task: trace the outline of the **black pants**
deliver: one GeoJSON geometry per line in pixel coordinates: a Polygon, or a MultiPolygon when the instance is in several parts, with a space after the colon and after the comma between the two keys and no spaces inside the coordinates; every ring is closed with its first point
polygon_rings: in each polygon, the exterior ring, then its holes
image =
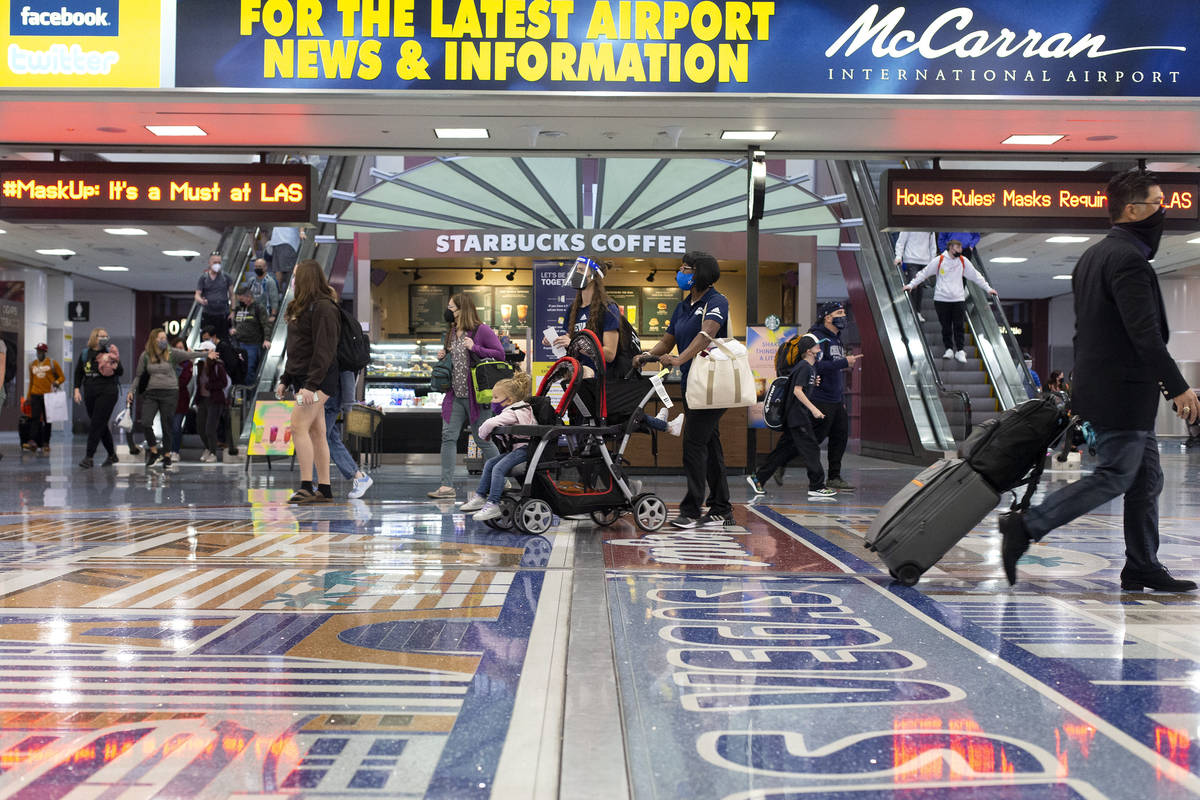
{"type": "MultiPolygon", "coordinates": [[[[922,305],[926,283],[927,282],[923,281],[914,286],[909,293],[916,311],[920,314],[922,305]]],[[[907,282],[909,281],[924,268],[925,264],[920,264],[902,263],[902,270],[907,282]]]]}
{"type": "Polygon", "coordinates": [[[146,443],[151,449],[156,449],[158,444],[153,428],[154,417],[158,415],[165,445],[169,444],[175,410],[178,400],[178,388],[174,389],[147,389],[142,395],[141,420],[146,443]]]}
{"type": "Polygon", "coordinates": [[[95,389],[85,388],[83,394],[85,408],[89,417],[89,424],[86,451],[86,458],[92,458],[101,443],[111,458],[116,454],[109,423],[112,413],[118,399],[118,393],[114,383],[111,388],[95,389]]]}
{"type": "Polygon", "coordinates": [[[716,515],[726,515],[732,512],[722,446],[719,435],[719,422],[727,409],[712,409],[694,410],[686,408],[682,436],[682,456],[688,491],[680,504],[680,515],[693,518],[700,518],[700,507],[707,491],[707,502],[709,513],[716,515]]]}
{"type": "Polygon", "coordinates": [[[810,490],[825,488],[825,474],[821,464],[818,439],[814,432],[811,421],[807,421],[803,424],[791,425],[785,428],[776,445],[765,461],[756,471],[756,477],[760,483],[766,481],[780,468],[785,466],[794,458],[798,456],[803,460],[808,474],[810,490]]]}
{"type": "Polygon", "coordinates": [[[943,344],[945,348],[957,351],[965,348],[965,302],[947,302],[935,300],[935,306],[940,324],[943,344]]]}
{"type": "Polygon", "coordinates": [[[196,403],[197,418],[196,419],[197,431],[201,437],[204,449],[219,456],[220,450],[218,443],[218,433],[224,409],[224,404],[212,404],[202,400],[196,403]]]}
{"type": "Polygon", "coordinates": [[[30,393],[29,398],[31,410],[31,440],[35,446],[40,447],[48,446],[52,431],[52,424],[46,421],[46,415],[44,399],[44,395],[30,393]]]}
{"type": "Polygon", "coordinates": [[[206,309],[201,312],[200,326],[202,331],[210,327],[214,328],[217,332],[220,339],[225,340],[229,338],[230,322],[228,309],[223,312],[215,312],[211,313],[206,309]]]}
{"type": "Polygon", "coordinates": [[[815,439],[818,445],[828,436],[828,474],[830,480],[841,477],[842,460],[847,448],[849,433],[849,423],[848,414],[844,403],[813,401],[820,411],[826,416],[822,419],[814,420],[813,429],[815,439]]]}

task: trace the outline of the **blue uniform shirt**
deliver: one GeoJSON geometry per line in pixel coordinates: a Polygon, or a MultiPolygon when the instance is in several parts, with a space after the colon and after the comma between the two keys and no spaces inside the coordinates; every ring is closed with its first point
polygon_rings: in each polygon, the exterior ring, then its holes
{"type": "MultiPolygon", "coordinates": [[[[716,338],[728,337],[729,302],[727,298],[711,286],[694,304],[689,301],[690,294],[677,305],[668,324],[666,332],[674,336],[678,351],[683,353],[700,333],[703,320],[712,320],[720,323],[716,338]]],[[[681,364],[682,387],[685,392],[692,361],[681,364]]]]}
{"type": "MultiPolygon", "coordinates": [[[[603,347],[603,332],[620,331],[620,313],[619,308],[615,303],[611,303],[607,306],[601,329],[600,340],[603,347]]],[[[590,306],[582,305],[578,310],[573,332],[579,332],[588,328],[590,312],[590,306]]],[[[591,367],[594,371],[595,366],[588,357],[580,361],[585,366],[591,367]]]]}

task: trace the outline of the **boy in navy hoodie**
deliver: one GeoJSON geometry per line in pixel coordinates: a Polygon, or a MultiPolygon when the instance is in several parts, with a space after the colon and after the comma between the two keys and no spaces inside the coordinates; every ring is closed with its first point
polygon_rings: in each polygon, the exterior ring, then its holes
{"type": "Polygon", "coordinates": [[[843,491],[851,491],[855,488],[841,476],[842,462],[849,438],[849,419],[844,400],[845,382],[844,370],[854,366],[862,355],[847,355],[841,339],[841,332],[848,324],[844,304],[835,300],[820,304],[818,318],[808,333],[821,341],[821,353],[816,364],[818,382],[810,397],[825,416],[817,420],[814,430],[818,444],[828,436],[828,487],[843,491]]]}

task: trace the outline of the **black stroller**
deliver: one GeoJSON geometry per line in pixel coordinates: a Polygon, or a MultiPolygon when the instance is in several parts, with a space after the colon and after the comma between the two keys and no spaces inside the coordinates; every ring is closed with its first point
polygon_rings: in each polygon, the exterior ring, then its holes
{"type": "MultiPolygon", "coordinates": [[[[501,516],[486,523],[494,528],[538,535],[550,530],[554,516],[575,517],[587,514],[600,526],[613,525],[623,514],[632,514],[639,529],[656,532],[665,522],[669,513],[664,502],[654,493],[635,493],[621,466],[623,452],[631,434],[641,429],[641,412],[630,414],[624,425],[608,425],[603,350],[599,340],[591,330],[574,333],[565,356],[558,360],[542,380],[531,402],[538,426],[501,426],[492,433],[499,450],[506,452],[528,441],[529,455],[527,462],[515,468],[509,476],[521,480],[521,489],[506,491],[500,501],[501,516]],[[579,392],[585,381],[592,381],[591,402],[585,402],[579,392]],[[590,362],[595,375],[585,379],[580,361],[590,362]]],[[[647,380],[641,406],[649,402],[657,390],[647,380]]]]}

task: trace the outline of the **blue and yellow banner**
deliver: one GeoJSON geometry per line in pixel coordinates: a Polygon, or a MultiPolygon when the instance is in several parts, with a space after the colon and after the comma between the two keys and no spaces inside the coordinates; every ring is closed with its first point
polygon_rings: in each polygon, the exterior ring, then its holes
{"type": "Polygon", "coordinates": [[[1143,7],[1121,3],[1067,4],[1029,0],[955,5],[922,0],[904,4],[815,0],[788,2],[681,0],[245,0],[225,3],[183,0],[177,5],[176,86],[187,87],[310,89],[587,91],[820,94],[1086,96],[1200,96],[1195,37],[1200,29],[1200,5],[1191,0],[1164,0],[1149,15],[1143,7]]]}
{"type": "Polygon", "coordinates": [[[0,86],[40,88],[157,88],[160,84],[161,0],[10,0],[8,14],[0,14],[0,40],[5,58],[0,70],[0,86]]]}

